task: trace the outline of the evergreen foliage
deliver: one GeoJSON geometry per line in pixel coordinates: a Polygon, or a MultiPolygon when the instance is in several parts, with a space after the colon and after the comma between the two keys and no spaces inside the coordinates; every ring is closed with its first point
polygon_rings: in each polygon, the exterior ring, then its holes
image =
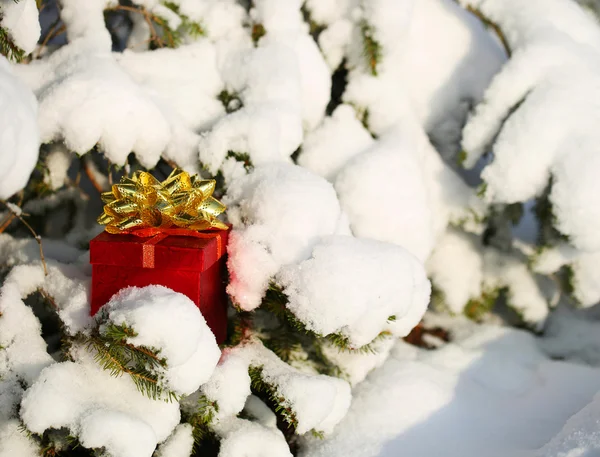
{"type": "MultiPolygon", "coordinates": [[[[368,67],[373,76],[378,76],[378,66],[380,62],[382,53],[381,44],[375,39],[373,27],[368,22],[363,20],[361,24],[360,29],[363,41],[364,53],[368,67]]],[[[363,123],[366,127],[368,124],[368,115],[366,112],[363,118],[363,123]]]]}
{"type": "MultiPolygon", "coordinates": [[[[344,333],[321,335],[309,329],[288,307],[288,298],[283,288],[275,282],[271,282],[260,307],[251,312],[230,308],[228,339],[223,347],[234,347],[256,337],[285,363],[319,373],[349,380],[349,375],[326,355],[332,347],[341,352],[356,354],[375,354],[381,341],[392,337],[391,332],[383,331],[370,343],[356,348],[344,333]]],[[[71,166],[62,188],[56,189],[49,185],[50,167],[44,145],[36,168],[26,188],[10,200],[22,207],[42,208],[39,213],[31,215],[32,224],[46,236],[44,211],[63,211],[75,227],[94,190],[101,191],[121,176],[142,167],[132,155],[122,167],[103,159],[99,145],[71,166]],[[93,176],[106,177],[106,182],[95,182],[93,176]]],[[[180,396],[166,387],[161,376],[169,363],[156,348],[136,345],[129,342],[138,335],[134,328],[109,322],[106,315],[101,315],[90,334],[79,333],[75,338],[64,338],[60,347],[67,355],[70,345],[80,344],[93,354],[97,364],[113,376],[129,376],[139,391],[150,399],[169,402],[180,401],[180,396]]],[[[203,23],[194,21],[180,11],[178,3],[168,0],[161,3],[181,19],[178,29],[171,28],[167,20],[132,2],[122,1],[110,10],[142,15],[150,28],[150,49],[179,47],[189,39],[205,38],[209,32],[203,23]]],[[[256,364],[249,367],[252,392],[263,400],[292,431],[298,426],[298,419],[293,406],[266,377],[263,365],[256,364]]],[[[218,403],[201,394],[193,411],[182,411],[182,420],[192,425],[196,455],[200,454],[205,443],[219,441],[213,427],[219,408],[218,403]]],[[[52,430],[39,437],[22,428],[38,444],[43,454],[49,457],[56,455],[74,456],[74,450],[98,455],[104,451],[83,449],[79,441],[66,430],[52,430]]],[[[545,192],[536,200],[535,213],[540,223],[538,246],[541,250],[569,240],[556,229],[556,220],[550,200],[551,180],[545,192]]],[[[383,48],[377,37],[377,30],[365,19],[358,24],[366,67],[371,76],[380,77],[383,48]]],[[[484,320],[499,301],[509,295],[506,288],[487,288],[479,297],[470,299],[464,308],[464,315],[475,321],[484,320]]],[[[494,245],[498,219],[516,226],[525,212],[521,203],[496,208],[486,220],[487,229],[482,241],[486,247],[494,245]]],[[[332,99],[327,109],[329,115],[341,104],[348,73],[348,65],[345,58],[333,75],[332,99]]],[[[24,51],[16,46],[5,29],[0,28],[0,53],[14,62],[22,62],[26,57],[24,51]]],[[[244,108],[242,94],[223,89],[216,98],[221,102],[227,115],[244,108]]],[[[572,266],[566,265],[556,275],[563,291],[573,296],[575,276],[572,266]]],[[[244,150],[229,150],[225,157],[241,163],[248,173],[254,168],[251,155],[244,150]]],[[[243,26],[256,46],[267,32],[263,24],[248,22],[243,26]]],[[[497,34],[509,55],[511,51],[500,28],[477,10],[469,7],[470,11],[497,34]]],[[[301,12],[315,41],[326,27],[313,21],[306,4],[301,12]]],[[[357,118],[375,139],[375,134],[370,131],[368,107],[354,106],[357,118]]],[[[152,172],[167,175],[176,164],[162,160],[152,172]]],[[[432,302],[445,309],[443,292],[433,287],[432,302]]],[[[217,171],[217,194],[224,194],[226,187],[222,171],[217,171]]],[[[0,231],[14,234],[21,230],[9,221],[0,231]]],[[[74,243],[84,247],[90,233],[82,230],[83,238],[75,239],[74,243]]],[[[460,166],[467,159],[467,151],[460,151],[455,160],[460,166]]],[[[479,197],[485,196],[487,185],[484,181],[479,188],[479,197]]],[[[42,297],[51,304],[52,298],[41,289],[42,297]]],[[[314,437],[324,436],[319,430],[311,430],[314,437]]],[[[387,320],[394,323],[400,316],[390,315],[387,320]]],[[[46,44],[51,36],[40,37],[40,43],[46,44]]],[[[291,158],[296,159],[302,145],[291,158]]]]}
{"type": "MultiPolygon", "coordinates": [[[[0,53],[9,59],[15,62],[21,62],[25,56],[25,52],[17,46],[15,45],[7,31],[0,26],[0,53]]],[[[1,13],[0,15],[0,21],[1,19],[1,13]]]]}
{"type": "Polygon", "coordinates": [[[129,375],[140,392],[155,400],[160,399],[168,401],[177,401],[178,397],[175,393],[163,387],[160,378],[160,370],[166,368],[167,364],[166,360],[160,357],[159,353],[156,349],[143,346],[136,346],[126,341],[130,338],[137,336],[135,331],[125,325],[119,325],[108,323],[96,328],[90,335],[81,334],[80,338],[87,348],[95,352],[95,359],[102,368],[108,371],[114,376],[129,375]]]}

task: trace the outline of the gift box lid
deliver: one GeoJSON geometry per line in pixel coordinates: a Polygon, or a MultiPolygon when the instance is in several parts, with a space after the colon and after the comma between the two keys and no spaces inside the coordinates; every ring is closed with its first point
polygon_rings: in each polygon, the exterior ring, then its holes
{"type": "Polygon", "coordinates": [[[195,271],[202,272],[209,268],[225,254],[229,230],[202,232],[202,237],[172,235],[143,238],[135,235],[125,234],[112,234],[103,232],[90,241],[90,264],[112,265],[127,267],[152,268],[195,271]]]}

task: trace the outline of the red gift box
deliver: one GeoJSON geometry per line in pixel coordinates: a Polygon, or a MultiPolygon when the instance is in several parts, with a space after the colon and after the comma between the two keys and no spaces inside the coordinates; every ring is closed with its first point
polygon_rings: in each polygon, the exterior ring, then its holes
{"type": "Polygon", "coordinates": [[[229,231],[196,232],[196,236],[182,236],[162,234],[144,238],[135,235],[102,233],[90,241],[90,261],[92,268],[91,314],[94,315],[117,291],[130,286],[142,287],[155,284],[164,286],[186,295],[197,305],[215,336],[218,343],[222,343],[226,339],[227,319],[227,310],[225,253],[229,231]]]}

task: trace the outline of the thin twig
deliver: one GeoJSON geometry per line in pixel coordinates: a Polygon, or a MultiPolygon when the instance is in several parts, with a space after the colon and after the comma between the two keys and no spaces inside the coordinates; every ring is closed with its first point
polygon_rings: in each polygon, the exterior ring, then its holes
{"type": "Polygon", "coordinates": [[[145,20],[149,27],[151,35],[151,41],[156,41],[160,47],[164,47],[165,43],[156,31],[153,22],[154,21],[162,25],[162,21],[156,16],[150,13],[147,9],[143,8],[137,8],[124,5],[118,5],[108,9],[116,11],[120,10],[138,13],[143,15],[145,20]]]}
{"type": "Polygon", "coordinates": [[[41,53],[48,43],[52,38],[61,34],[66,31],[66,27],[59,16],[49,29],[42,42],[37,48],[34,58],[35,59],[39,58],[41,53]]]}
{"type": "Polygon", "coordinates": [[[512,54],[510,46],[504,34],[499,26],[494,22],[487,17],[479,10],[471,6],[467,6],[466,9],[473,14],[486,26],[491,28],[495,32],[499,39],[508,57],[512,54]]]}
{"type": "Polygon", "coordinates": [[[1,203],[4,204],[7,209],[27,227],[34,237],[39,246],[40,254],[41,261],[44,269],[44,273],[47,277],[48,273],[47,266],[44,255],[41,237],[40,237],[26,220],[18,213],[4,200],[0,200],[1,203]]]}
{"type": "Polygon", "coordinates": [[[103,188],[97,180],[92,169],[91,168],[92,166],[90,162],[91,161],[86,158],[83,159],[83,164],[85,172],[90,181],[96,190],[100,193],[101,193],[105,190],[103,188]]]}
{"type": "MultiPolygon", "coordinates": [[[[15,218],[14,214],[11,212],[8,216],[2,223],[0,226],[0,233],[3,233],[10,225],[15,218]]],[[[22,191],[20,192],[19,193],[19,201],[16,205],[21,206],[23,202],[24,196],[23,191],[22,191]]]]}

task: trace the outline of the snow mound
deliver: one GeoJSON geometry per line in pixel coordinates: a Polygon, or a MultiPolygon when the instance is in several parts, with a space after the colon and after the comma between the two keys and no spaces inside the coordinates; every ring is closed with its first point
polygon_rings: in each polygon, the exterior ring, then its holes
{"type": "Polygon", "coordinates": [[[46,343],[41,335],[41,325],[30,307],[23,302],[23,298],[28,296],[43,284],[44,278],[42,269],[36,266],[19,266],[14,268],[5,280],[0,291],[0,378],[7,376],[15,376],[27,386],[35,381],[41,371],[53,362],[52,357],[46,352],[46,343]]]}
{"type": "Polygon", "coordinates": [[[283,265],[301,260],[309,256],[313,246],[322,237],[336,232],[341,218],[341,212],[333,186],[323,179],[298,166],[283,164],[271,164],[258,167],[248,175],[232,183],[224,199],[228,207],[228,216],[233,228],[228,246],[228,265],[231,277],[228,292],[239,306],[247,311],[259,306],[271,279],[283,265]]]}
{"type": "Polygon", "coordinates": [[[539,350],[535,336],[515,329],[476,325],[463,319],[437,318],[430,316],[425,325],[440,325],[450,330],[455,338],[453,342],[433,351],[423,350],[398,341],[386,363],[371,373],[366,380],[355,388],[353,402],[348,414],[331,436],[324,440],[304,439],[301,457],[390,457],[404,454],[431,457],[442,455],[453,457],[475,457],[486,455],[566,456],[570,445],[587,450],[597,446],[597,405],[587,409],[581,416],[576,415],[560,439],[562,447],[544,447],[557,453],[534,452],[558,433],[566,420],[590,401],[600,386],[600,370],[572,363],[551,360],[539,350]],[[578,426],[583,433],[576,433],[578,426]]]}
{"type": "Polygon", "coordinates": [[[29,430],[40,434],[49,429],[67,427],[74,436],[79,436],[84,445],[95,447],[105,446],[112,457],[150,457],[157,443],[166,439],[180,420],[179,403],[152,400],[140,393],[129,376],[114,377],[95,363],[91,355],[81,348],[74,348],[77,362],[56,363],[43,370],[36,382],[25,392],[21,405],[21,418],[29,430]]]}
{"type": "Polygon", "coordinates": [[[165,442],[160,445],[156,453],[157,457],[189,457],[192,453],[194,442],[192,425],[183,423],[177,426],[173,432],[165,442]]]}
{"type": "Polygon", "coordinates": [[[197,307],[189,298],[182,294],[174,292],[162,286],[148,286],[143,288],[125,288],[118,293],[101,309],[107,319],[106,323],[100,326],[100,334],[104,333],[108,323],[133,329],[136,335],[127,339],[128,343],[137,346],[144,346],[158,350],[160,356],[166,359],[167,367],[164,374],[164,383],[176,393],[187,395],[197,390],[199,386],[209,379],[220,357],[220,351],[215,338],[197,307]]]}
{"type": "Polygon", "coordinates": [[[525,201],[541,194],[552,177],[552,188],[550,196],[557,227],[577,248],[587,251],[600,251],[600,218],[597,177],[600,162],[594,150],[599,138],[595,126],[599,123],[600,77],[599,53],[600,31],[596,22],[575,3],[566,0],[532,1],[523,9],[517,1],[463,1],[463,3],[476,6],[502,27],[514,51],[512,58],[492,81],[485,94],[484,101],[478,105],[463,131],[463,147],[467,154],[466,166],[473,166],[493,141],[494,160],[484,168],[482,176],[486,183],[486,198],[490,201],[505,203],[525,201]]]}
{"type": "Polygon", "coordinates": [[[289,299],[287,307],[308,329],[320,335],[340,334],[347,338],[351,346],[358,347],[368,344],[383,331],[387,330],[396,336],[404,336],[419,322],[429,302],[430,284],[420,263],[404,249],[390,244],[370,240],[339,236],[325,239],[315,246],[310,259],[284,267],[276,277],[289,299]]]}
{"type": "Polygon", "coordinates": [[[241,455],[249,457],[291,457],[292,455],[281,431],[276,428],[271,427],[267,427],[259,423],[237,418],[232,418],[228,423],[217,428],[218,433],[221,438],[220,445],[219,457],[237,457],[241,455]]]}
{"type": "MultiPolygon", "coordinates": [[[[0,198],[6,199],[25,187],[36,164],[39,152],[39,131],[37,125],[37,103],[31,91],[20,81],[15,77],[6,59],[0,55],[0,198]]],[[[35,1],[18,3],[6,2],[9,8],[19,7],[32,2],[35,9],[35,1]]],[[[3,12],[1,5],[0,12],[3,12]]]]}
{"type": "Polygon", "coordinates": [[[232,350],[246,361],[247,365],[261,370],[261,377],[263,381],[274,388],[278,398],[282,398],[285,406],[291,410],[296,421],[295,432],[301,435],[313,430],[328,434],[332,432],[334,428],[342,419],[348,410],[351,400],[351,390],[348,382],[329,376],[302,372],[279,359],[276,354],[264,347],[262,343],[256,340],[237,347],[232,350]]]}
{"type": "Polygon", "coordinates": [[[170,129],[168,121],[156,103],[117,63],[109,51],[97,50],[84,39],[65,45],[45,60],[36,61],[19,68],[19,75],[32,87],[38,98],[41,142],[64,140],[68,148],[79,154],[84,154],[98,144],[108,159],[115,164],[123,164],[133,150],[141,164],[147,167],[155,166],[170,137],[170,129]]]}
{"type": "Polygon", "coordinates": [[[29,54],[34,50],[39,39],[41,30],[37,5],[35,0],[27,0],[13,1],[3,0],[0,4],[0,27],[7,31],[14,44],[23,50],[25,54],[29,54]]]}
{"type": "Polygon", "coordinates": [[[250,386],[251,382],[248,372],[248,363],[240,356],[226,350],[208,382],[202,386],[201,391],[210,401],[216,402],[218,406],[215,419],[217,423],[236,415],[243,410],[247,400],[251,393],[250,386]]]}
{"type": "Polygon", "coordinates": [[[355,111],[350,105],[341,104],[333,113],[331,117],[327,117],[320,126],[306,136],[297,163],[332,182],[345,163],[373,144],[374,140],[357,118],[355,111]]]}
{"type": "Polygon", "coordinates": [[[353,233],[357,236],[371,238],[400,245],[405,248],[422,261],[426,259],[431,251],[435,240],[431,210],[426,183],[418,152],[400,135],[388,135],[375,143],[372,148],[357,156],[341,170],[336,179],[335,186],[340,198],[340,203],[348,215],[353,233]]]}
{"type": "Polygon", "coordinates": [[[525,256],[513,248],[506,253],[491,247],[485,247],[479,239],[474,236],[451,228],[441,239],[432,255],[427,262],[427,268],[435,288],[441,293],[444,306],[453,313],[460,314],[471,300],[484,302],[497,295],[500,290],[506,290],[507,304],[519,314],[524,323],[541,330],[549,313],[549,298],[545,294],[534,272],[529,269],[525,256]]]}

